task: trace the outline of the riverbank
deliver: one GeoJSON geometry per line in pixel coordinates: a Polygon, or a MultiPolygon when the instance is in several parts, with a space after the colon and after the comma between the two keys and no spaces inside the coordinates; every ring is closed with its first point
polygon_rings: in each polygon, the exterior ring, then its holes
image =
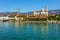
{"type": "MultiPolygon", "coordinates": [[[[26,22],[26,23],[60,23],[60,21],[20,21],[20,22],[26,22]]],[[[0,21],[0,22],[9,22],[9,21],[0,21]]],[[[10,20],[10,22],[14,22],[14,20],[10,20]]],[[[19,22],[19,21],[15,21],[15,22],[19,22]]]]}
{"type": "Polygon", "coordinates": [[[25,22],[29,23],[27,22],[32,23],[43,23],[41,22],[48,23],[60,23],[60,21],[19,21],[21,22],[25,22]]]}

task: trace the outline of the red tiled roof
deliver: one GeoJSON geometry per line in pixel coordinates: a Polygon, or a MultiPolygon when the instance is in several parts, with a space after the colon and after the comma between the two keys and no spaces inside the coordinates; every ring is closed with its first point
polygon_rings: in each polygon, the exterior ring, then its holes
{"type": "Polygon", "coordinates": [[[31,15],[29,15],[28,18],[37,18],[37,16],[31,15]]]}
{"type": "Polygon", "coordinates": [[[24,17],[28,15],[26,14],[18,14],[15,16],[20,17],[24,17]]]}
{"type": "Polygon", "coordinates": [[[41,14],[40,13],[39,18],[47,18],[47,15],[41,14]]]}

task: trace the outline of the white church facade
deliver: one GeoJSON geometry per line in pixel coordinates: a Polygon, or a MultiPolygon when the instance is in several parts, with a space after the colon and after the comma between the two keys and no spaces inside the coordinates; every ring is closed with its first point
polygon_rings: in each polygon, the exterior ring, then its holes
{"type": "Polygon", "coordinates": [[[48,16],[48,6],[46,6],[46,10],[42,9],[41,11],[34,11],[34,15],[36,15],[43,14],[48,16]]]}

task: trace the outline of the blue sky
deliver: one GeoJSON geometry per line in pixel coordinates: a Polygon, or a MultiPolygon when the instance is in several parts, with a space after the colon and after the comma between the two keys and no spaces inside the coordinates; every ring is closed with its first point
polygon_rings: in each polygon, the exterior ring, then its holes
{"type": "Polygon", "coordinates": [[[18,8],[20,8],[20,12],[27,12],[37,10],[41,10],[43,7],[45,10],[46,5],[48,5],[49,10],[58,9],[60,9],[60,0],[0,0],[0,12],[8,12],[6,11],[12,12],[17,11],[18,8]]]}

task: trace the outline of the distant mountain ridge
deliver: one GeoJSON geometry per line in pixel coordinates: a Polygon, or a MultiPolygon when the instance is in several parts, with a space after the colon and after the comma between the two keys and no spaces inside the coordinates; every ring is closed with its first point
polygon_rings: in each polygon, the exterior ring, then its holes
{"type": "Polygon", "coordinates": [[[59,13],[60,15],[60,9],[56,9],[58,10],[49,10],[49,13],[53,12],[52,11],[56,13],[54,14],[58,14],[59,13]]]}
{"type": "MultiPolygon", "coordinates": [[[[15,13],[26,14],[33,14],[34,12],[35,11],[31,11],[29,12],[22,13],[18,12],[0,12],[0,14],[10,14],[15,13]]],[[[60,15],[60,9],[56,9],[58,10],[49,10],[48,13],[51,13],[52,11],[56,14],[58,14],[59,13],[60,15]]]]}
{"type": "MultiPolygon", "coordinates": [[[[48,13],[55,12],[53,13],[57,14],[59,13],[60,15],[60,9],[56,9],[58,10],[49,10],[48,13]]],[[[26,13],[30,14],[33,14],[35,12],[33,11],[29,12],[26,13]]]]}

